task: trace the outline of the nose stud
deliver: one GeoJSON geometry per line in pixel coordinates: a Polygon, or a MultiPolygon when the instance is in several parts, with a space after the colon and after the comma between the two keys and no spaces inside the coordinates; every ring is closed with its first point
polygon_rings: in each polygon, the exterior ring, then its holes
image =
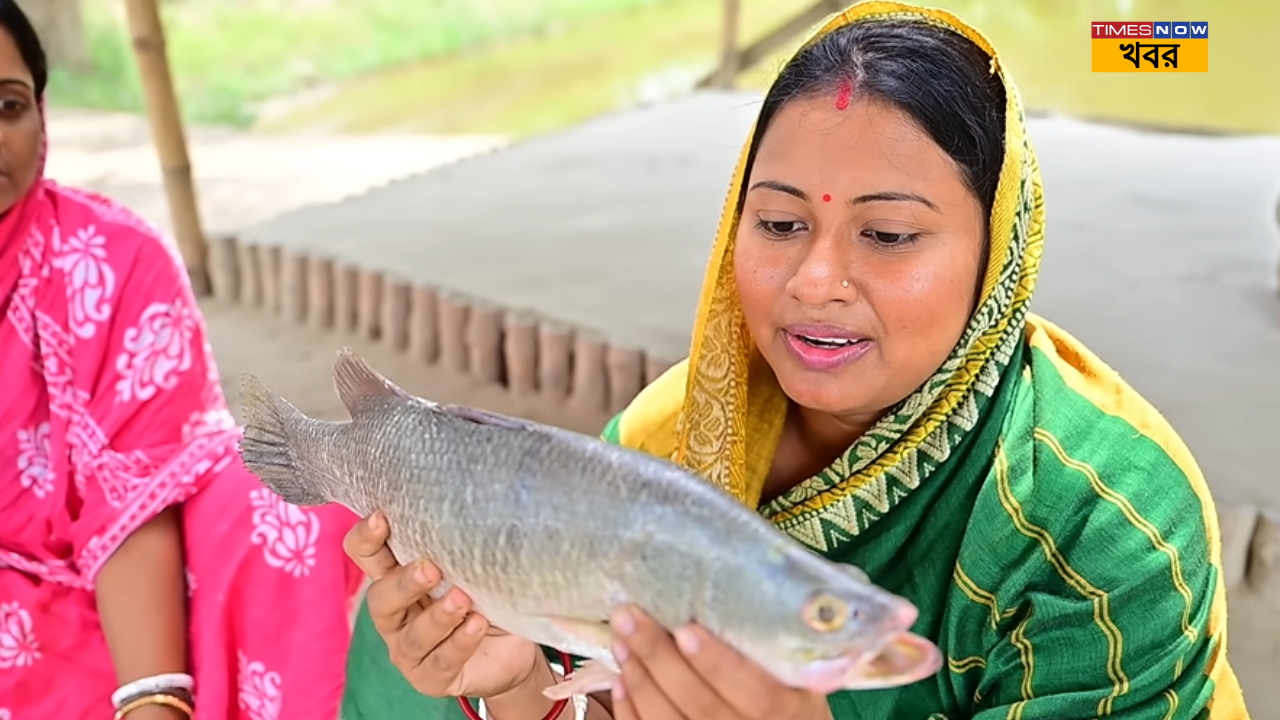
{"type": "Polygon", "coordinates": [[[847,280],[843,280],[841,284],[841,285],[844,289],[849,287],[849,281],[847,280]]]}

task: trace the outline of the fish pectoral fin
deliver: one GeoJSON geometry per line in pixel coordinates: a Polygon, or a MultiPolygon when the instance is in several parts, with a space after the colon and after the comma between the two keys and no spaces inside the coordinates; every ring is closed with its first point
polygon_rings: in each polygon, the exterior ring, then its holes
{"type": "Polygon", "coordinates": [[[362,410],[391,399],[408,400],[415,398],[371,368],[356,352],[347,346],[338,351],[333,373],[336,392],[352,417],[362,410]]]}
{"type": "Polygon", "coordinates": [[[581,641],[587,646],[607,649],[611,647],[613,642],[613,633],[609,624],[604,621],[594,621],[575,618],[557,617],[550,617],[547,619],[561,631],[581,641]]]}
{"type": "Polygon", "coordinates": [[[523,431],[537,431],[539,426],[528,421],[468,406],[448,404],[433,405],[433,410],[447,414],[457,418],[470,421],[479,424],[523,431]]]}
{"type": "Polygon", "coordinates": [[[551,686],[543,690],[543,695],[552,700],[568,699],[575,695],[583,695],[607,691],[611,689],[619,674],[603,663],[595,661],[586,661],[579,667],[564,681],[551,686]]]}

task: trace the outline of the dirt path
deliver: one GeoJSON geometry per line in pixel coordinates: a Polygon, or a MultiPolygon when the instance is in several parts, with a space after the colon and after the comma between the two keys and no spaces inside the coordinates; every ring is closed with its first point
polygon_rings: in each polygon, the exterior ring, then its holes
{"type": "MultiPolygon", "coordinates": [[[[189,151],[198,188],[198,199],[207,234],[226,233],[306,205],[332,202],[364,192],[379,185],[503,146],[507,140],[492,136],[445,136],[384,134],[361,136],[317,134],[289,135],[259,135],[214,128],[188,128],[189,151]]],[[[167,231],[172,231],[157,158],[145,118],[121,113],[54,109],[49,112],[50,151],[46,175],[62,183],[108,194],[167,231]]]]}

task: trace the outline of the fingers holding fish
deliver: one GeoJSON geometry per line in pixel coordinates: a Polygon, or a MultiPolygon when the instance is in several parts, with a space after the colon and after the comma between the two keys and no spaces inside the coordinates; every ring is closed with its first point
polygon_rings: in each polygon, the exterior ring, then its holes
{"type": "Polygon", "coordinates": [[[487,620],[476,614],[470,614],[456,605],[447,613],[438,611],[445,603],[441,600],[412,620],[396,635],[400,642],[399,653],[393,652],[393,662],[405,675],[419,692],[432,697],[442,697],[460,694],[460,679],[467,665],[476,655],[488,627],[487,620]]]}
{"type": "Polygon", "coordinates": [[[670,718],[694,718],[712,720],[735,717],[725,713],[727,706],[697,675],[682,656],[670,634],[640,609],[626,607],[616,611],[610,621],[616,635],[614,654],[619,663],[622,676],[622,694],[637,713],[638,720],[656,720],[670,718]]]}
{"type": "Polygon", "coordinates": [[[439,600],[431,600],[426,593],[440,581],[439,570],[429,563],[421,563],[394,571],[369,589],[369,607],[375,626],[387,645],[391,660],[418,691],[431,696],[447,696],[461,669],[483,638],[487,623],[478,616],[467,617],[471,602],[460,590],[452,589],[439,600]],[[479,627],[479,632],[464,632],[463,627],[469,630],[479,627]]]}
{"type": "MultiPolygon", "coordinates": [[[[452,649],[444,647],[468,619],[471,602],[464,593],[455,588],[450,590],[439,601],[429,601],[425,611],[408,620],[398,634],[398,638],[408,660],[413,661],[415,667],[429,657],[433,664],[445,663],[445,669],[456,672],[456,667],[447,663],[452,649]],[[445,652],[442,657],[434,657],[442,648],[445,652]]],[[[479,620],[482,634],[487,623],[479,618],[471,621],[473,626],[479,620]]]]}
{"type": "Polygon", "coordinates": [[[685,720],[697,715],[687,715],[678,708],[657,685],[643,662],[633,656],[623,647],[614,647],[622,675],[614,684],[611,695],[613,720],[685,720]]]}
{"type": "MultiPolygon", "coordinates": [[[[452,680],[459,676],[466,663],[472,659],[486,635],[489,625],[484,617],[474,613],[469,615],[444,639],[429,652],[421,664],[441,678],[452,680]]],[[[452,682],[440,689],[448,690],[452,682]]]]}
{"type": "Polygon", "coordinates": [[[390,533],[388,524],[380,512],[376,511],[355,524],[345,536],[343,543],[344,551],[370,579],[377,581],[400,565],[386,543],[390,533]]]}
{"type": "Polygon", "coordinates": [[[703,629],[694,625],[685,626],[671,634],[638,609],[629,609],[616,613],[611,623],[617,635],[614,651],[621,670],[621,680],[614,687],[614,720],[762,720],[784,717],[794,720],[830,720],[831,714],[824,696],[792,688],[779,682],[766,671],[703,629]]]}
{"type": "Polygon", "coordinates": [[[697,625],[689,625],[675,630],[674,643],[691,668],[714,693],[714,697],[732,707],[734,715],[717,715],[718,710],[711,708],[702,709],[690,717],[731,717],[751,720],[784,717],[800,720],[830,720],[831,713],[825,696],[800,690],[784,685],[763,668],[697,625]]]}
{"type": "Polygon", "coordinates": [[[464,609],[447,622],[453,623],[437,643],[441,628],[440,620],[429,611],[421,612],[396,635],[404,644],[392,652],[392,662],[417,691],[429,697],[476,697],[497,703],[499,696],[516,707],[543,702],[542,689],[556,681],[538,646],[528,640],[494,630],[484,617],[464,609]],[[539,670],[545,671],[546,678],[538,676],[539,670]]]}
{"type": "Polygon", "coordinates": [[[441,580],[440,570],[428,561],[405,567],[397,567],[369,586],[366,595],[368,610],[375,627],[388,643],[416,616],[432,605],[428,594],[441,580]]]}
{"type": "MultiPolygon", "coordinates": [[[[470,694],[468,674],[475,675],[474,668],[468,670],[485,640],[503,644],[502,633],[491,635],[488,620],[471,611],[472,601],[461,589],[451,588],[439,599],[433,600],[426,594],[441,581],[440,570],[430,563],[423,562],[393,572],[374,585],[380,588],[379,597],[371,597],[369,603],[371,616],[376,602],[381,610],[381,620],[375,618],[375,625],[386,641],[392,662],[419,692],[432,697],[441,697],[470,694]]],[[[484,681],[482,687],[492,684],[484,681]]]]}

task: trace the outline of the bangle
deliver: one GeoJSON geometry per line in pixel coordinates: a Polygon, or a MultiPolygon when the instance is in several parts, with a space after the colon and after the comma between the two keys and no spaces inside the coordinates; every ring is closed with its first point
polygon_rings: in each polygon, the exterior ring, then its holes
{"type": "Polygon", "coordinates": [[[166,673],[138,679],[121,686],[111,696],[113,707],[117,709],[134,697],[176,690],[181,690],[190,693],[194,691],[194,681],[191,675],[184,673],[166,673]]]}
{"type": "MultiPolygon", "coordinates": [[[[572,720],[586,720],[590,701],[586,695],[575,695],[569,700],[563,700],[558,702],[543,720],[554,720],[559,713],[563,711],[563,705],[572,702],[574,711],[572,720]]],[[[482,720],[498,720],[489,715],[487,707],[483,699],[477,699],[478,714],[482,720]]]]}
{"type": "MultiPolygon", "coordinates": [[[[476,709],[472,707],[468,698],[458,696],[457,701],[465,717],[469,720],[495,720],[479,714],[476,709]]],[[[566,698],[556,701],[548,713],[541,720],[556,720],[568,704],[570,699],[566,698]]],[[[572,657],[561,650],[560,654],[561,662],[566,671],[565,680],[568,680],[572,673],[572,657]]],[[[580,703],[575,702],[575,707],[579,715],[585,715],[584,709],[580,703]]],[[[481,707],[483,707],[483,700],[481,700],[481,707]]]]}
{"type": "Polygon", "coordinates": [[[178,698],[163,692],[150,695],[143,696],[129,702],[117,710],[114,716],[114,720],[123,720],[128,714],[145,706],[156,705],[168,706],[177,709],[185,714],[189,719],[193,717],[194,711],[190,705],[178,698]]]}

